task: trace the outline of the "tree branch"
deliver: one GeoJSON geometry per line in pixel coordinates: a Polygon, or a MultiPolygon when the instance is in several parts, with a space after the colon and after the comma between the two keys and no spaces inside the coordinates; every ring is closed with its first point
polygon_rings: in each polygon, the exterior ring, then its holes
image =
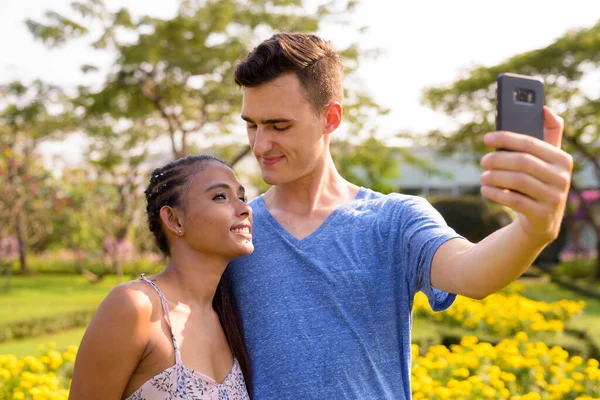
{"type": "Polygon", "coordinates": [[[596,170],[600,173],[600,160],[592,154],[590,152],[578,139],[575,135],[564,135],[565,140],[566,140],[570,143],[581,153],[593,164],[596,170]]]}
{"type": "Polygon", "coordinates": [[[249,145],[246,145],[244,149],[237,154],[229,164],[229,166],[233,168],[236,164],[248,154],[250,153],[251,149],[249,145]]]}
{"type": "Polygon", "coordinates": [[[161,98],[156,93],[154,89],[156,85],[152,74],[146,71],[140,70],[149,78],[146,80],[142,80],[137,84],[140,88],[142,96],[148,99],[157,109],[167,122],[173,151],[175,158],[179,158],[181,151],[177,149],[175,141],[175,136],[177,129],[175,125],[177,122],[172,114],[167,113],[161,102],[161,98]]]}

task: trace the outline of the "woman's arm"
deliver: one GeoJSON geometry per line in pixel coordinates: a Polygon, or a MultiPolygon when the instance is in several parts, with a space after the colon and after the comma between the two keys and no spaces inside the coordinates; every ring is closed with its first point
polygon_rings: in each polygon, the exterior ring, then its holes
{"type": "Polygon", "coordinates": [[[123,284],[114,288],[101,304],[86,331],[77,354],[69,398],[71,400],[89,400],[100,399],[105,400],[122,399],[126,386],[144,354],[147,342],[152,311],[152,304],[147,295],[135,285],[129,284],[123,284]]]}

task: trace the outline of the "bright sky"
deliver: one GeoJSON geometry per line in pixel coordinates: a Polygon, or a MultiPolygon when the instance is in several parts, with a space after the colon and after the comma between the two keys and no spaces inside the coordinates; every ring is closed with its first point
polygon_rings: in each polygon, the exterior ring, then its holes
{"type": "MultiPolygon", "coordinates": [[[[465,69],[476,64],[493,65],[515,54],[548,45],[571,28],[593,26],[600,18],[600,0],[571,0],[567,2],[554,0],[505,0],[501,2],[492,2],[472,0],[422,0],[416,1],[362,0],[354,18],[357,24],[370,27],[364,34],[338,27],[324,30],[321,35],[340,47],[351,41],[357,41],[365,47],[380,47],[385,53],[377,59],[362,63],[359,73],[362,83],[378,103],[393,110],[389,116],[378,121],[380,136],[384,137],[402,130],[421,131],[448,126],[449,122],[445,117],[420,105],[421,91],[425,86],[450,83],[465,69]]],[[[47,50],[42,44],[34,42],[24,23],[25,18],[40,18],[45,10],[68,11],[70,0],[0,0],[0,81],[42,79],[58,85],[74,86],[89,80],[80,72],[79,65],[90,62],[106,66],[110,65],[110,55],[100,56],[82,45],[75,45],[59,50],[47,50]]],[[[178,4],[177,0],[109,0],[107,4],[127,7],[135,14],[142,12],[165,17],[173,14],[178,4]]],[[[48,146],[47,151],[56,152],[56,147],[48,146]]]]}

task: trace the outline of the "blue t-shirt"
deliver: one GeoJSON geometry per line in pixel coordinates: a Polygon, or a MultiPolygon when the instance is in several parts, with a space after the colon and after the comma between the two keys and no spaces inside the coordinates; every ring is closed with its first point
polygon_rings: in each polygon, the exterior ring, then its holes
{"type": "Polygon", "coordinates": [[[384,195],[361,187],[356,199],[337,208],[318,229],[300,241],[284,229],[265,207],[261,196],[251,202],[254,217],[253,238],[256,250],[250,255],[234,260],[227,269],[232,278],[234,293],[242,318],[252,369],[254,399],[410,399],[411,331],[413,297],[420,290],[426,294],[433,309],[439,311],[446,309],[455,300],[455,295],[432,288],[430,282],[430,265],[435,252],[442,243],[459,236],[448,227],[439,213],[424,198],[397,194],[384,195]]]}

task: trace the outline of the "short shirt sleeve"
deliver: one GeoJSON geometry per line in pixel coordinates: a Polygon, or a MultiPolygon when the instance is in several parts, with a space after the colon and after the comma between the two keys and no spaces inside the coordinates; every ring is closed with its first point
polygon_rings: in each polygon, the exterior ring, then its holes
{"type": "Polygon", "coordinates": [[[401,238],[400,245],[401,258],[406,269],[406,277],[413,296],[419,291],[423,292],[427,297],[433,311],[444,311],[455,301],[456,295],[431,287],[431,266],[434,255],[440,246],[449,240],[462,237],[449,227],[441,215],[426,199],[415,196],[408,196],[400,210],[399,234],[401,238]]]}

